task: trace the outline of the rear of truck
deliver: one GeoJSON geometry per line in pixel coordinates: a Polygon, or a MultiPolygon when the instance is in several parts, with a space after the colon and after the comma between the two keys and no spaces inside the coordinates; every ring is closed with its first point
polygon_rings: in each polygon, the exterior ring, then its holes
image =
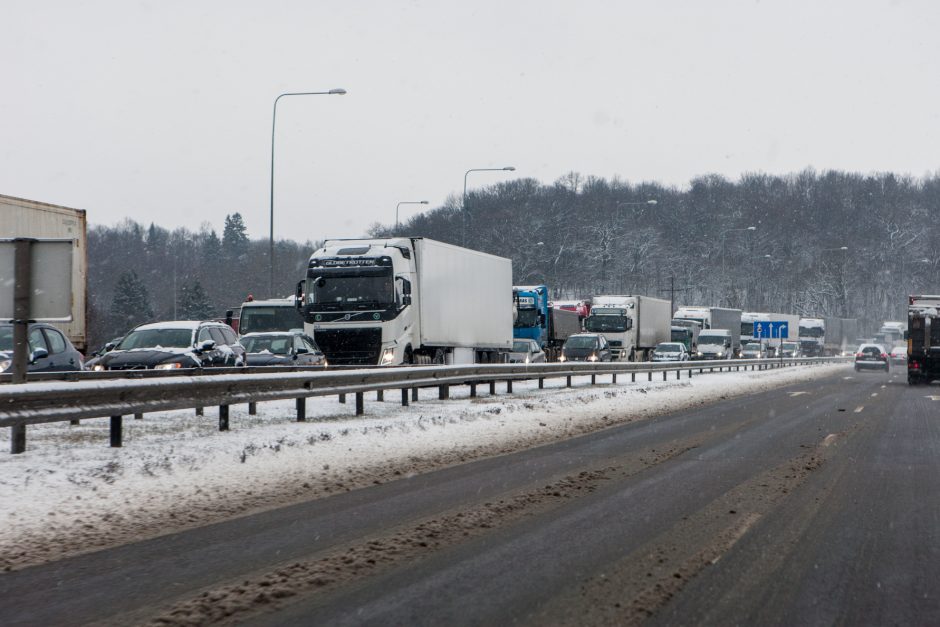
{"type": "Polygon", "coordinates": [[[908,381],[909,385],[924,384],[940,379],[940,295],[919,295],[909,297],[908,324],[908,353],[907,357],[908,381]]]}

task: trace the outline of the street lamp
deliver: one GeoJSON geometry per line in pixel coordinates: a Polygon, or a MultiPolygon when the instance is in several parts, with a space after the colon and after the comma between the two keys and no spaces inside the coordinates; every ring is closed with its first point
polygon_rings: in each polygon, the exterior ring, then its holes
{"type": "Polygon", "coordinates": [[[401,201],[397,203],[396,208],[395,229],[396,233],[399,226],[399,207],[403,204],[417,204],[428,205],[430,201],[424,200],[420,201],[401,201]]]}
{"type": "Polygon", "coordinates": [[[270,232],[269,249],[270,283],[269,290],[271,299],[275,297],[274,286],[275,267],[274,254],[274,156],[277,104],[282,97],[293,96],[328,95],[344,95],[347,93],[345,89],[337,88],[322,92],[293,92],[280,94],[274,101],[272,119],[271,152],[270,187],[270,232]]]}
{"type": "Polygon", "coordinates": [[[470,169],[465,172],[462,202],[462,210],[463,214],[462,227],[462,245],[466,245],[466,237],[467,215],[466,205],[467,191],[467,177],[472,172],[501,171],[515,171],[515,166],[507,166],[500,168],[474,168],[470,169]]]}

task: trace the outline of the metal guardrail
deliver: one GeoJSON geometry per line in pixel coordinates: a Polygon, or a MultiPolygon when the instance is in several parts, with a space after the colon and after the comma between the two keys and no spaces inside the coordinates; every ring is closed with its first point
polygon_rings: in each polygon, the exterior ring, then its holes
{"type": "Polygon", "coordinates": [[[305,421],[305,402],[307,397],[337,395],[343,403],[347,394],[355,394],[356,415],[364,414],[364,393],[374,391],[384,401],[384,391],[400,389],[402,406],[417,398],[418,388],[439,387],[439,399],[449,399],[449,387],[459,385],[470,385],[470,396],[475,398],[477,385],[489,385],[489,394],[496,394],[496,381],[505,382],[510,394],[513,381],[538,379],[541,390],[545,379],[565,377],[567,386],[571,387],[573,377],[590,376],[593,385],[599,375],[610,375],[616,384],[618,375],[630,375],[632,381],[644,373],[651,382],[654,374],[661,373],[664,381],[674,371],[678,380],[686,370],[690,378],[694,373],[767,369],[795,365],[844,361],[846,358],[815,358],[635,363],[613,362],[588,363],[584,362],[405,367],[343,370],[315,370],[264,372],[225,374],[109,379],[82,376],[80,380],[41,381],[0,386],[0,427],[11,427],[11,453],[25,452],[26,425],[94,418],[110,417],[110,446],[122,446],[123,417],[129,415],[140,418],[147,412],[192,409],[200,416],[204,407],[219,406],[219,430],[229,430],[229,409],[231,405],[247,403],[252,415],[258,402],[289,399],[296,399],[296,420],[305,421]]]}

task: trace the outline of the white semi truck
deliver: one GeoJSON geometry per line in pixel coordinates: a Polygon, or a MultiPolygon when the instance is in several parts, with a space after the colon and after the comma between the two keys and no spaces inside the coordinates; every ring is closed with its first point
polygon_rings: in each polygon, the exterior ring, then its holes
{"type": "Polygon", "coordinates": [[[512,263],[508,259],[424,238],[397,237],[385,239],[328,240],[310,258],[305,279],[297,285],[297,304],[303,316],[306,333],[313,337],[332,365],[458,364],[499,362],[512,348],[513,332],[512,263]]]}
{"type": "Polygon", "coordinates": [[[594,296],[590,314],[584,321],[585,331],[603,334],[607,339],[611,347],[614,360],[646,361],[651,350],[658,344],[671,341],[671,305],[670,301],[644,296],[594,296]]]}
{"type": "Polygon", "coordinates": [[[71,321],[66,323],[54,323],[69,339],[78,350],[85,353],[87,349],[86,323],[87,261],[86,211],[7,196],[0,195],[0,237],[7,238],[65,239],[74,241],[71,272],[71,321]]]}
{"type": "Polygon", "coordinates": [[[804,356],[833,356],[846,355],[854,348],[857,331],[857,320],[834,317],[827,317],[823,318],[801,318],[799,322],[799,339],[804,356]]]}

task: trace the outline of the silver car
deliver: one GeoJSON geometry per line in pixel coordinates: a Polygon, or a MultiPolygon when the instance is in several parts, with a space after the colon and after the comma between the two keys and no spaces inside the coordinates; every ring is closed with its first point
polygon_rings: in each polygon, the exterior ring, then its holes
{"type": "Polygon", "coordinates": [[[544,352],[536,341],[531,339],[515,339],[513,342],[512,350],[509,354],[509,363],[540,363],[546,361],[546,356],[544,352]]]}
{"type": "Polygon", "coordinates": [[[690,359],[690,355],[683,343],[675,342],[665,342],[657,345],[651,354],[651,361],[656,362],[673,362],[686,361],[690,359]]]}

